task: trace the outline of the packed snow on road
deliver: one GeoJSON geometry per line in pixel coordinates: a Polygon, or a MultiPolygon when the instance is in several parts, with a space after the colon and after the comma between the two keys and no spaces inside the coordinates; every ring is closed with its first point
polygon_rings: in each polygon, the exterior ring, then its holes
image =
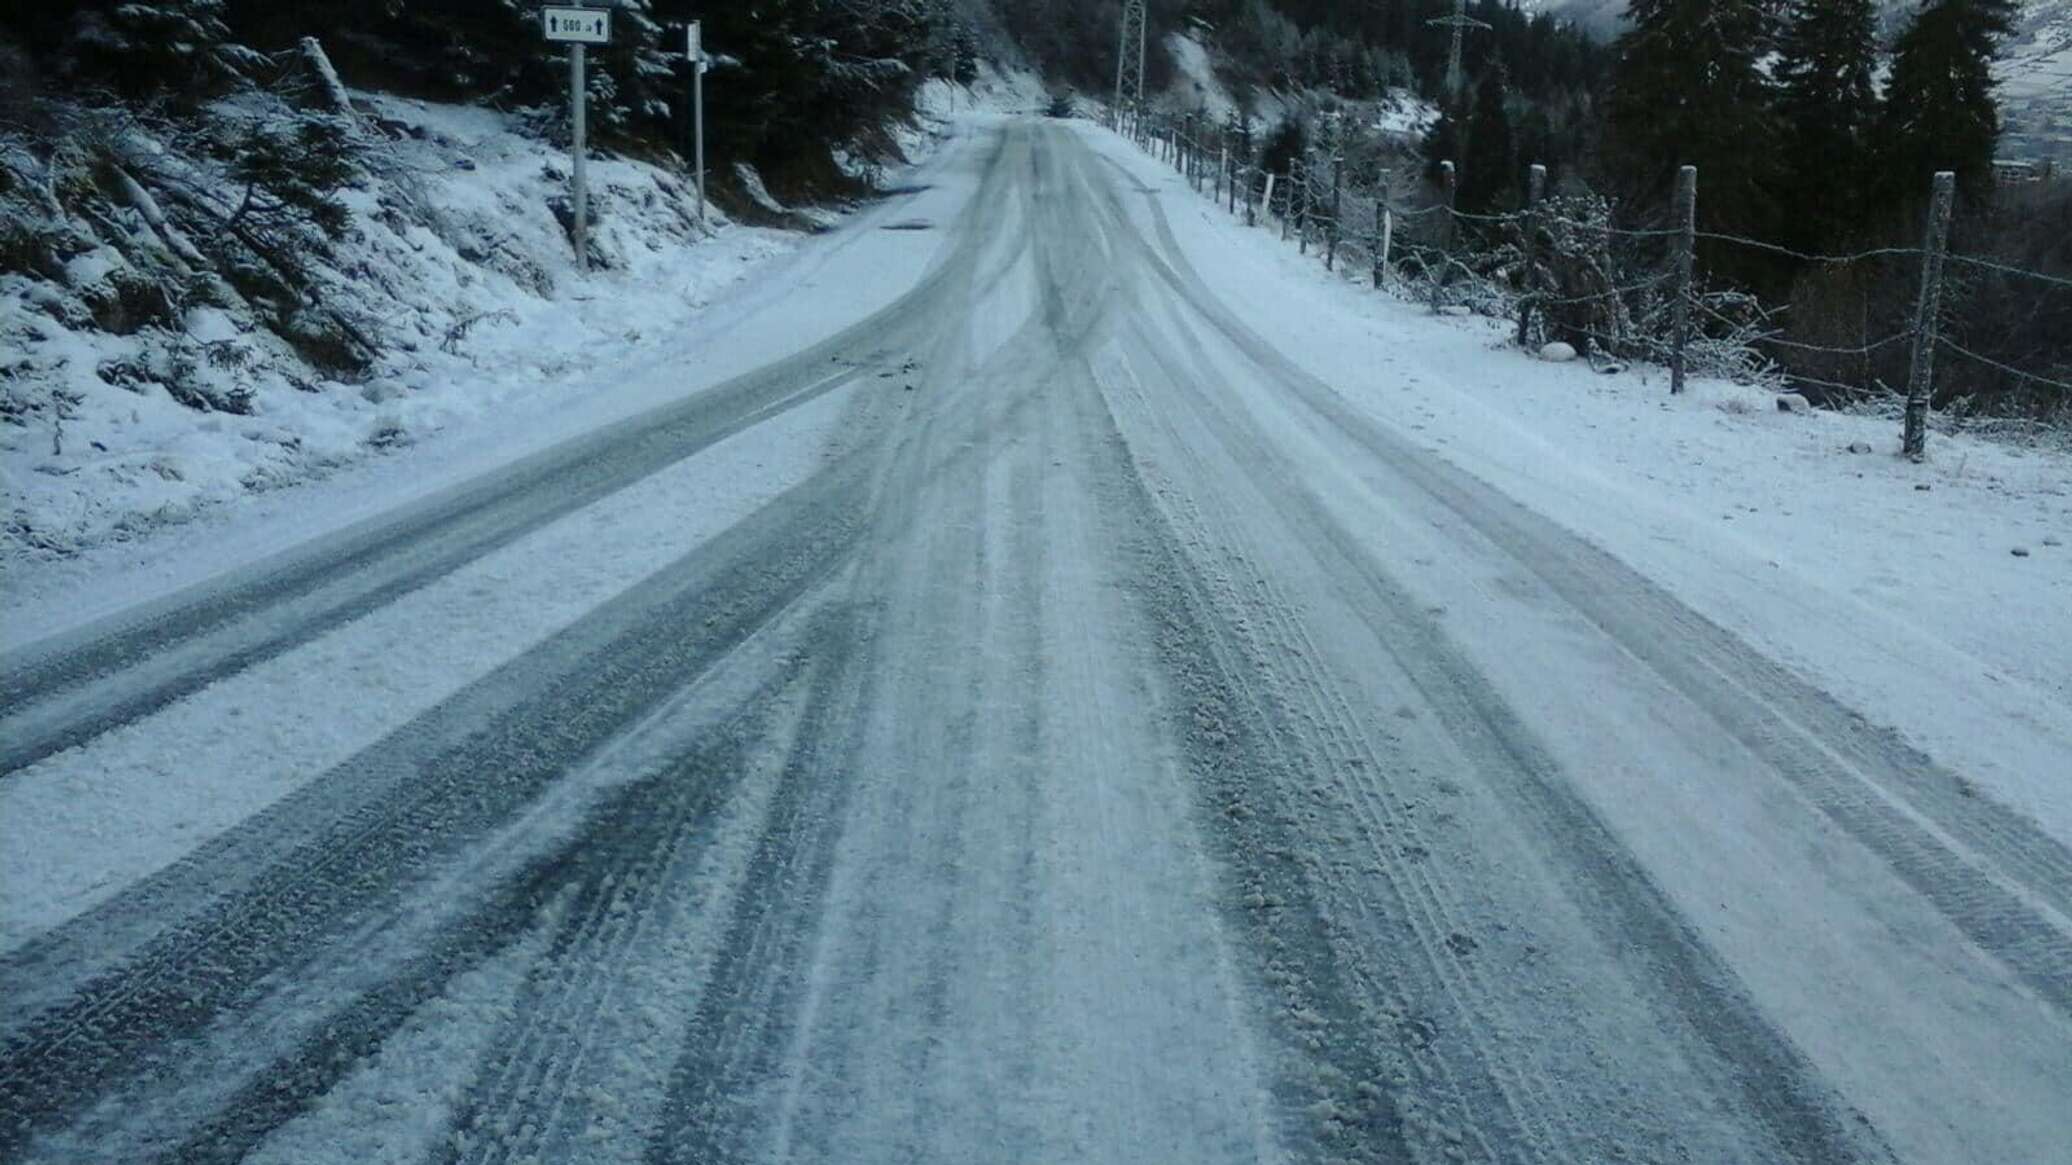
{"type": "MultiPolygon", "coordinates": [[[[969,107],[889,196],[808,237],[735,225],[552,299],[478,288],[482,347],[422,359],[411,443],[116,541],[82,508],[75,553],[9,562],[0,740],[0,1158],[27,1161],[2054,1161],[2072,1144],[2072,465],[2064,454],[1943,436],[1926,464],[1897,459],[1889,420],[1780,410],[1757,388],[1706,379],[1672,399],[1657,368],[1605,373],[1519,351],[1500,321],[1440,314],[1324,269],[1098,124],[969,107]],[[563,308],[578,340],[535,346],[563,308]]],[[[308,422],[351,443],[382,405],[308,422]]],[[[38,504],[89,506],[52,477],[38,504]]]]}

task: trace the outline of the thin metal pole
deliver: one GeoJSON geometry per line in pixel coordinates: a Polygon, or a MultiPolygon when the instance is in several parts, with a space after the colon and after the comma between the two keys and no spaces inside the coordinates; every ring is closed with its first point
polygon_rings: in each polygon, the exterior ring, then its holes
{"type": "Polygon", "coordinates": [[[1903,455],[1917,462],[1925,458],[1926,425],[1932,400],[1934,353],[1938,341],[1942,275],[1954,202],[1955,174],[1945,170],[1934,175],[1910,373],[1903,434],[1903,455]]]}
{"type": "Polygon", "coordinates": [[[585,45],[579,41],[571,44],[571,90],[573,137],[573,186],[574,238],[578,272],[588,272],[587,231],[586,117],[585,45]]]}
{"type": "Polygon", "coordinates": [[[701,230],[707,228],[707,176],[705,158],[705,135],[702,80],[706,70],[706,65],[702,49],[698,58],[693,65],[693,95],[695,130],[695,153],[694,160],[697,190],[698,219],[701,230]]]}
{"type": "Polygon", "coordinates": [[[1671,356],[1671,392],[1678,395],[1684,390],[1686,377],[1686,358],[1691,326],[1690,307],[1695,244],[1695,227],[1698,173],[1696,166],[1682,166],[1679,171],[1675,194],[1675,208],[1679,232],[1675,267],[1673,313],[1673,346],[1671,356]]]}

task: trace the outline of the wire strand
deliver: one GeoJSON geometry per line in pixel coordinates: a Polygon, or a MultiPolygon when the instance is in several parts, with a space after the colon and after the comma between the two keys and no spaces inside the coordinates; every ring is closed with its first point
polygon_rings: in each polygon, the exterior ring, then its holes
{"type": "Polygon", "coordinates": [[[1946,337],[1938,337],[1940,344],[1979,363],[2025,380],[2049,386],[2062,391],[2072,392],[2072,383],[2057,380],[2019,369],[1973,351],[1946,337]]]}
{"type": "Polygon", "coordinates": [[[2072,279],[2049,275],[2041,272],[2015,267],[1979,257],[1954,253],[1950,253],[1945,257],[1950,261],[2011,275],[2023,277],[2045,283],[2072,289],[2072,279]]]}
{"type": "Polygon", "coordinates": [[[1530,303],[1536,308],[1571,305],[1594,302],[1641,292],[1660,285],[1673,277],[1674,272],[1665,272],[1636,283],[1611,288],[1583,295],[1556,298],[1539,293],[1530,293],[1530,303]]]}
{"type": "Polygon", "coordinates": [[[1877,248],[1846,255],[1830,255],[1804,252],[1777,244],[1717,232],[1695,231],[1694,238],[1731,243],[1811,262],[1830,264],[1844,264],[1873,258],[1919,256],[1925,254],[1921,248],[1914,247],[1892,248],[1877,248]]]}
{"type": "Polygon", "coordinates": [[[1514,213],[1494,215],[1485,215],[1453,210],[1452,215],[1456,218],[1473,222],[1483,222],[1507,224],[1519,221],[1521,216],[1514,213]]]}
{"type": "Polygon", "coordinates": [[[1681,233],[1675,229],[1632,229],[1615,227],[1608,224],[1586,223],[1559,215],[1541,214],[1540,222],[1564,225],[1583,231],[1599,231],[1620,237],[1649,238],[1671,237],[1681,233]]]}

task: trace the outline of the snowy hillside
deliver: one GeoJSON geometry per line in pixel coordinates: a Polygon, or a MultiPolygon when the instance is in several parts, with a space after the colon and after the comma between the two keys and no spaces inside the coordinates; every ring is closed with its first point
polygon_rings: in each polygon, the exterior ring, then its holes
{"type": "MultiPolygon", "coordinates": [[[[1174,32],[1164,40],[1176,73],[1163,101],[1179,112],[1204,112],[1217,124],[1234,115],[1239,106],[1208,48],[1193,36],[1174,32]]],[[[1420,140],[1442,116],[1438,106],[1404,87],[1391,87],[1379,98],[1368,103],[1337,99],[1338,103],[1361,110],[1363,124],[1395,145],[1408,145],[1420,140]]],[[[1255,132],[1264,132],[1290,116],[1299,116],[1305,102],[1313,102],[1315,95],[1292,94],[1272,89],[1256,89],[1251,92],[1251,113],[1255,132]]]]}
{"type": "MultiPolygon", "coordinates": [[[[597,157],[590,162],[592,274],[577,274],[566,228],[567,155],[519,120],[481,107],[449,106],[356,92],[364,132],[373,140],[364,171],[338,195],[346,225],[329,254],[312,258],[328,303],[365,341],[365,365],[347,371],[318,363],[232,288],[161,294],[156,277],[124,254],[133,243],[157,244],[141,211],[127,218],[122,244],[81,234],[60,271],[0,274],[0,396],[10,423],[0,427],[0,478],[9,500],[0,560],[60,556],[188,520],[226,502],[315,477],[496,409],[517,395],[562,392],[579,371],[662,351],[672,333],[720,291],[831,219],[825,211],[793,212],[772,200],[751,169],[733,176],[741,187],[760,193],[758,226],[737,222],[715,204],[700,228],[694,188],[680,174],[636,161],[597,157]]],[[[1027,78],[987,70],[975,92],[932,82],[919,98],[924,120],[979,100],[1026,107],[1038,91],[1027,78]]],[[[892,135],[916,159],[931,139],[917,124],[892,135]]],[[[858,175],[873,178],[881,163],[841,156],[858,175]]]]}
{"type": "Polygon", "coordinates": [[[1999,73],[2008,125],[2008,154],[2054,158],[2061,164],[2072,163],[2072,0],[2032,0],[2026,6],[2016,36],[2008,43],[1999,73]]]}
{"type": "Polygon", "coordinates": [[[698,229],[693,193],[679,177],[637,162],[598,159],[590,166],[597,274],[579,280],[555,206],[564,198],[567,157],[495,112],[359,96],[370,128],[385,138],[376,165],[339,195],[350,221],[324,266],[333,304],[367,337],[371,361],[353,374],[317,367],[238,296],[196,295],[186,303],[158,299],[144,273],[106,240],[72,256],[56,280],[0,274],[0,333],[7,336],[9,394],[23,416],[0,430],[0,463],[11,512],[5,535],[8,553],[59,553],[188,517],[211,504],[308,477],[497,406],[502,399],[597,359],[648,344],[753,264],[793,245],[786,232],[738,226],[714,207],[708,232],[698,229]]]}

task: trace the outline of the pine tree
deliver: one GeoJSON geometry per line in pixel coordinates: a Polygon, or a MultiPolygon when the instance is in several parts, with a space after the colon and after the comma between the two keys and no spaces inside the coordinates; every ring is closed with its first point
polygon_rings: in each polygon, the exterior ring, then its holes
{"type": "Polygon", "coordinates": [[[1863,206],[1871,191],[1874,171],[1873,140],[1879,110],[1873,77],[1878,62],[1873,0],[1793,0],[1779,45],[1779,57],[1774,72],[1780,86],[1777,109],[1783,123],[1789,212],[1785,226],[1799,246],[1810,248],[1830,246],[1843,238],[1862,217],[1863,206]]]}
{"type": "Polygon", "coordinates": [[[225,20],[225,0],[83,0],[75,5],[49,5],[39,18],[44,23],[70,16],[71,25],[63,30],[66,42],[59,56],[62,71],[92,83],[111,83],[118,92],[134,97],[169,95],[185,107],[240,86],[267,63],[262,56],[236,41],[225,20]]]}
{"type": "Polygon", "coordinates": [[[1507,107],[1508,91],[1501,68],[1486,70],[1478,86],[1468,120],[1465,156],[1460,174],[1459,203],[1463,210],[1483,212],[1504,206],[1513,200],[1516,187],[1516,166],[1511,119],[1507,107]]]}
{"type": "Polygon", "coordinates": [[[1767,233],[1776,218],[1775,188],[1779,168],[1771,85],[1758,65],[1774,43],[1769,8],[1755,0],[1634,0],[1630,8],[1631,30],[1619,39],[1608,113],[1612,172],[1626,176],[1630,195],[1649,205],[1666,204],[1678,167],[1695,164],[1700,172],[1701,214],[1709,225],[1745,234],[1767,233]]]}
{"type": "Polygon", "coordinates": [[[1990,196],[1992,162],[2001,127],[1991,72],[2001,39],[2011,30],[2014,0],[1932,0],[1918,12],[1897,43],[1888,88],[1882,130],[1886,174],[1897,187],[1890,194],[1905,202],[1926,192],[1933,171],[1954,169],[1966,194],[1975,199],[1990,196]]]}

